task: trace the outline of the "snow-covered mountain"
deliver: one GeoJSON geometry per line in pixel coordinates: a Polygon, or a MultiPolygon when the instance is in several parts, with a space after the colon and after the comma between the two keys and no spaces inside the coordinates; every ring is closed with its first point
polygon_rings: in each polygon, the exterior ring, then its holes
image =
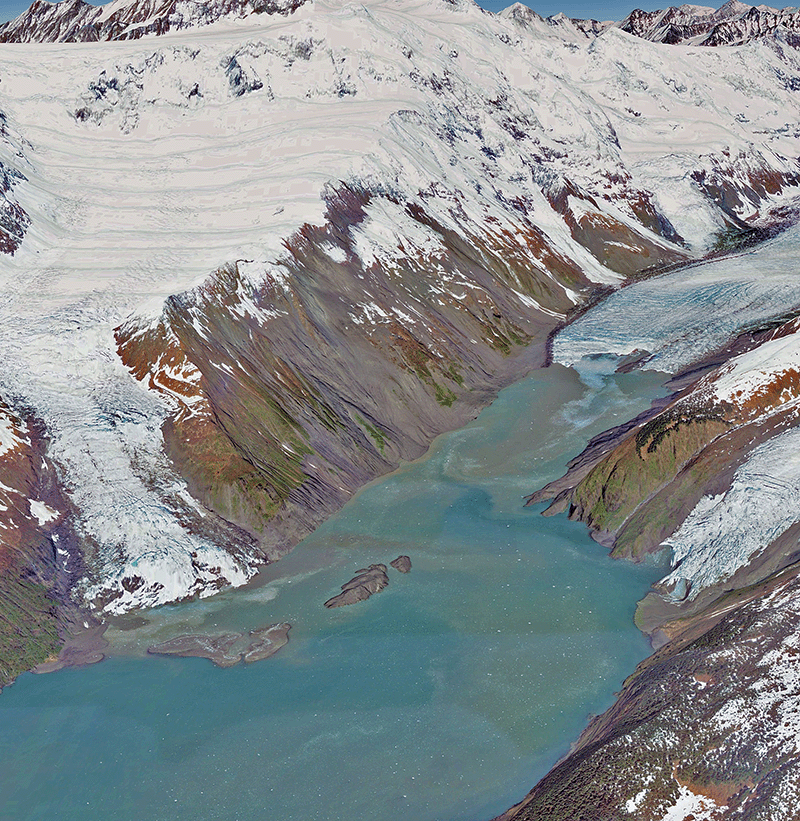
{"type": "Polygon", "coordinates": [[[628,316],[628,327],[609,340],[601,316],[575,323],[554,346],[554,357],[565,363],[578,361],[589,346],[593,353],[606,349],[623,358],[624,367],[650,367],[674,372],[680,389],[670,399],[591,446],[564,479],[556,481],[533,498],[555,498],[553,510],[569,507],[572,516],[586,521],[617,555],[639,559],[651,552],[672,548],[674,570],[661,582],[671,601],[695,608],[739,576],[772,572],[787,558],[776,541],[798,518],[791,500],[798,494],[800,477],[795,456],[800,388],[800,335],[795,311],[799,233],[795,227],[750,253],[689,268],[663,284],[656,278],[639,288],[637,312],[624,300],[617,300],[616,313],[628,316]],[[654,303],[662,307],[688,305],[682,317],[668,310],[660,320],[653,320],[654,303]]]}
{"type": "Polygon", "coordinates": [[[744,44],[757,39],[776,42],[777,47],[786,46],[797,47],[800,43],[800,13],[794,6],[779,10],[765,5],[751,6],[736,0],[728,0],[720,9],[686,4],[653,11],[635,10],[619,22],[576,19],[560,13],[544,19],[526,6],[516,3],[500,13],[524,25],[547,25],[578,37],[594,38],[609,28],[616,28],[647,40],[673,45],[719,46],[744,44]]]}
{"type": "MultiPolygon", "coordinates": [[[[798,182],[798,65],[794,57],[757,43],[735,51],[702,50],[688,62],[680,52],[612,29],[584,42],[546,23],[521,25],[514,15],[490,16],[474,4],[391,1],[365,7],[315,1],[286,14],[234,12],[206,26],[130,42],[7,46],[0,55],[0,108],[6,117],[0,160],[7,171],[8,252],[3,262],[0,392],[14,412],[43,428],[65,503],[35,527],[41,538],[69,543],[85,572],[71,576],[74,593],[98,611],[116,612],[214,591],[246,580],[265,559],[280,555],[367,480],[424,450],[433,435],[461,423],[522,368],[515,356],[591,293],[651,265],[679,262],[705,251],[724,234],[762,223],[798,182]]],[[[10,502],[25,504],[12,472],[3,482],[10,502]]]]}
{"type": "MultiPolygon", "coordinates": [[[[26,12],[0,26],[0,42],[81,42],[137,39],[144,36],[208,25],[220,19],[242,19],[253,14],[290,14],[307,0],[215,0],[211,3],[192,0],[117,0],[102,6],[93,6],[81,0],[61,0],[55,3],[36,0],[26,12]]],[[[777,36],[794,47],[799,44],[800,12],[794,7],[779,9],[764,5],[752,6],[736,0],[728,0],[720,9],[687,4],[650,12],[636,9],[620,22],[575,19],[561,13],[545,19],[523,4],[515,3],[500,14],[525,26],[535,22],[588,38],[596,37],[611,26],[654,42],[711,46],[742,44],[758,38],[777,36]]]]}
{"type": "Polygon", "coordinates": [[[797,45],[796,36],[800,26],[800,14],[796,8],[775,9],[764,5],[751,6],[736,0],[730,0],[717,10],[709,7],[685,5],[652,12],[635,10],[618,25],[623,30],[652,41],[670,44],[688,44],[706,46],[716,46],[742,44],[761,37],[778,35],[792,45],[797,45]]]}
{"type": "Polygon", "coordinates": [[[540,819],[560,795],[558,820],[599,812],[605,817],[792,819],[798,796],[798,720],[800,700],[792,657],[798,641],[799,513],[800,324],[796,315],[799,231],[796,226],[750,252],[705,263],[614,293],[615,308],[577,320],[553,346],[556,360],[577,362],[587,349],[618,354],[622,368],[651,367],[674,371],[676,392],[642,415],[596,437],[566,475],[533,498],[555,497],[554,507],[588,523],[617,556],[641,559],[650,552],[670,552],[673,568],[639,605],[635,619],[661,649],[629,678],[615,706],[591,724],[572,753],[505,820],[540,819]],[[627,326],[618,329],[620,316],[627,316],[627,326]],[[654,304],[664,313],[655,319],[654,304]]]}
{"type": "MultiPolygon", "coordinates": [[[[666,26],[711,26],[682,39],[705,43],[720,26],[747,22],[755,13],[732,2],[717,12],[688,6],[639,21],[636,37],[619,25],[541,17],[518,5],[492,16],[468,0],[377,0],[366,5],[327,0],[281,5],[117,2],[98,8],[67,0],[55,6],[40,2],[0,31],[0,407],[0,609],[15,641],[0,647],[2,683],[54,653],[68,624],[213,592],[248,580],[264,562],[279,557],[369,480],[424,452],[434,435],[464,423],[502,387],[543,359],[545,337],[576,307],[653,267],[683,263],[787,221],[800,181],[800,55],[791,47],[793,12],[757,8],[755,17],[783,22],[726,40],[746,45],[704,49],[653,34],[666,26]]],[[[753,478],[778,459],[786,469],[767,488],[771,512],[782,511],[796,494],[793,426],[798,387],[794,316],[756,333],[615,443],[628,452],[593,453],[595,477],[639,451],[670,444],[659,478],[731,432],[708,464],[725,466],[728,486],[694,482],[682,508],[685,531],[667,532],[683,564],[662,592],[691,604],[757,556],[776,556],[770,545],[738,540],[724,569],[700,549],[705,542],[731,547],[728,530],[708,541],[708,525],[747,504],[753,478]]],[[[608,482],[569,484],[576,510],[593,511],[608,482]]],[[[602,525],[610,534],[626,515],[621,504],[602,525]]],[[[771,514],[760,533],[777,535],[785,522],[771,514]]],[[[651,500],[648,471],[636,487],[651,500]]]]}
{"type": "Polygon", "coordinates": [[[189,0],[116,0],[105,5],[91,5],[81,0],[63,0],[53,4],[45,0],[35,0],[28,10],[16,18],[0,26],[0,42],[82,42],[135,39],[148,35],[158,35],[177,30],[207,25],[223,18],[240,19],[252,14],[274,14],[289,15],[306,0],[216,0],[212,3],[189,0]]]}

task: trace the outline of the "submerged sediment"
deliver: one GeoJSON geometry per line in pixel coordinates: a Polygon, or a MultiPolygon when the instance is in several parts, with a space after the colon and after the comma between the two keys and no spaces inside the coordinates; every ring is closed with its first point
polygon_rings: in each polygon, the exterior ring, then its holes
{"type": "Polygon", "coordinates": [[[147,652],[156,655],[169,655],[183,657],[196,657],[205,658],[213,662],[216,666],[225,668],[233,666],[240,662],[251,663],[271,657],[288,643],[288,635],[291,625],[287,623],[279,623],[252,630],[246,635],[235,632],[216,634],[190,634],[180,635],[148,647],[147,652]]]}

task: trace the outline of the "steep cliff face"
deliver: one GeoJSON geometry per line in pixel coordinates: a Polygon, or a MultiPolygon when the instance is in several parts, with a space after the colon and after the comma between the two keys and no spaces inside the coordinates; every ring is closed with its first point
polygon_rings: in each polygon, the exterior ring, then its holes
{"type": "Polygon", "coordinates": [[[275,559],[310,531],[369,479],[423,453],[432,437],[469,419],[520,366],[507,361],[534,341],[542,342],[554,318],[572,305],[571,293],[584,294],[591,285],[568,261],[547,255],[549,274],[529,266],[516,247],[542,254],[540,232],[521,222],[513,235],[475,237],[476,245],[468,244],[417,206],[344,188],[329,194],[327,223],[321,227],[306,226],[287,242],[286,253],[278,264],[268,267],[241,260],[222,269],[200,288],[169,300],[159,319],[144,325],[133,319],[116,330],[120,356],[136,378],[166,398],[172,408],[164,427],[167,452],[187,480],[191,494],[257,539],[256,559],[275,559]],[[388,214],[416,225],[402,239],[404,254],[374,245],[368,258],[363,244],[380,216],[388,214]],[[559,270],[564,284],[555,290],[553,274],[559,270]]]}

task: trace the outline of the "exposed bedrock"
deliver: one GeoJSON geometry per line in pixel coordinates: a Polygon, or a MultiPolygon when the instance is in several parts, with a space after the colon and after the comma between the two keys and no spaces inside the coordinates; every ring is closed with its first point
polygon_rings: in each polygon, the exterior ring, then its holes
{"type": "Polygon", "coordinates": [[[12,681],[19,673],[45,663],[51,663],[59,667],[86,662],[86,658],[74,649],[58,658],[65,638],[97,623],[93,617],[82,613],[72,598],[74,584],[84,570],[83,560],[72,524],[72,509],[59,487],[55,471],[45,455],[47,443],[43,427],[35,418],[18,416],[0,399],[0,508],[3,512],[0,546],[0,688],[12,681]]]}
{"type": "Polygon", "coordinates": [[[26,177],[17,166],[24,167],[26,160],[25,152],[29,147],[24,140],[9,127],[7,115],[0,110],[0,144],[4,160],[9,157],[11,161],[0,161],[0,254],[14,255],[21,245],[31,221],[29,216],[17,199],[16,189],[20,182],[26,181],[26,177]]]}
{"type": "Polygon", "coordinates": [[[114,4],[115,8],[110,9],[86,3],[81,0],[63,0],[53,3],[42,0],[37,0],[20,16],[0,26],[0,43],[17,42],[56,42],[69,43],[111,40],[132,40],[151,35],[158,35],[189,27],[208,25],[225,16],[242,17],[255,13],[288,15],[300,6],[305,0],[216,0],[212,3],[182,3],[175,0],[163,0],[146,3],[114,4]]]}
{"type": "Polygon", "coordinates": [[[353,579],[341,586],[343,592],[325,602],[325,607],[332,608],[354,604],[365,600],[384,589],[389,583],[386,566],[382,564],[372,564],[368,568],[357,570],[353,579]]]}
{"type": "Polygon", "coordinates": [[[400,555],[389,563],[392,567],[400,572],[405,574],[410,572],[412,565],[409,555],[400,555]]]}

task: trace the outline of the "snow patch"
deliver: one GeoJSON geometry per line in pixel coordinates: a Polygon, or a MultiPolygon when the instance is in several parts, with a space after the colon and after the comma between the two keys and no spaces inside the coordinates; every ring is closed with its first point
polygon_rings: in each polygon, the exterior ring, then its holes
{"type": "Polygon", "coordinates": [[[695,793],[686,786],[679,785],[679,795],[676,801],[662,818],[661,821],[684,821],[688,818],[692,818],[696,821],[716,821],[720,812],[723,808],[710,798],[695,793]]]}
{"type": "MultiPolygon", "coordinates": [[[[800,339],[796,333],[781,338],[770,340],[754,349],[732,359],[711,382],[714,397],[718,400],[739,403],[744,401],[768,387],[783,375],[800,373],[800,339]]],[[[785,402],[796,398],[795,393],[789,388],[785,388],[785,402]]]]}
{"type": "Polygon", "coordinates": [[[30,499],[29,504],[31,514],[37,519],[40,527],[58,518],[59,513],[51,508],[41,501],[30,499]]]}
{"type": "Polygon", "coordinates": [[[18,426],[7,413],[0,413],[0,456],[21,446],[29,445],[29,442],[25,434],[21,432],[18,426]]]}

